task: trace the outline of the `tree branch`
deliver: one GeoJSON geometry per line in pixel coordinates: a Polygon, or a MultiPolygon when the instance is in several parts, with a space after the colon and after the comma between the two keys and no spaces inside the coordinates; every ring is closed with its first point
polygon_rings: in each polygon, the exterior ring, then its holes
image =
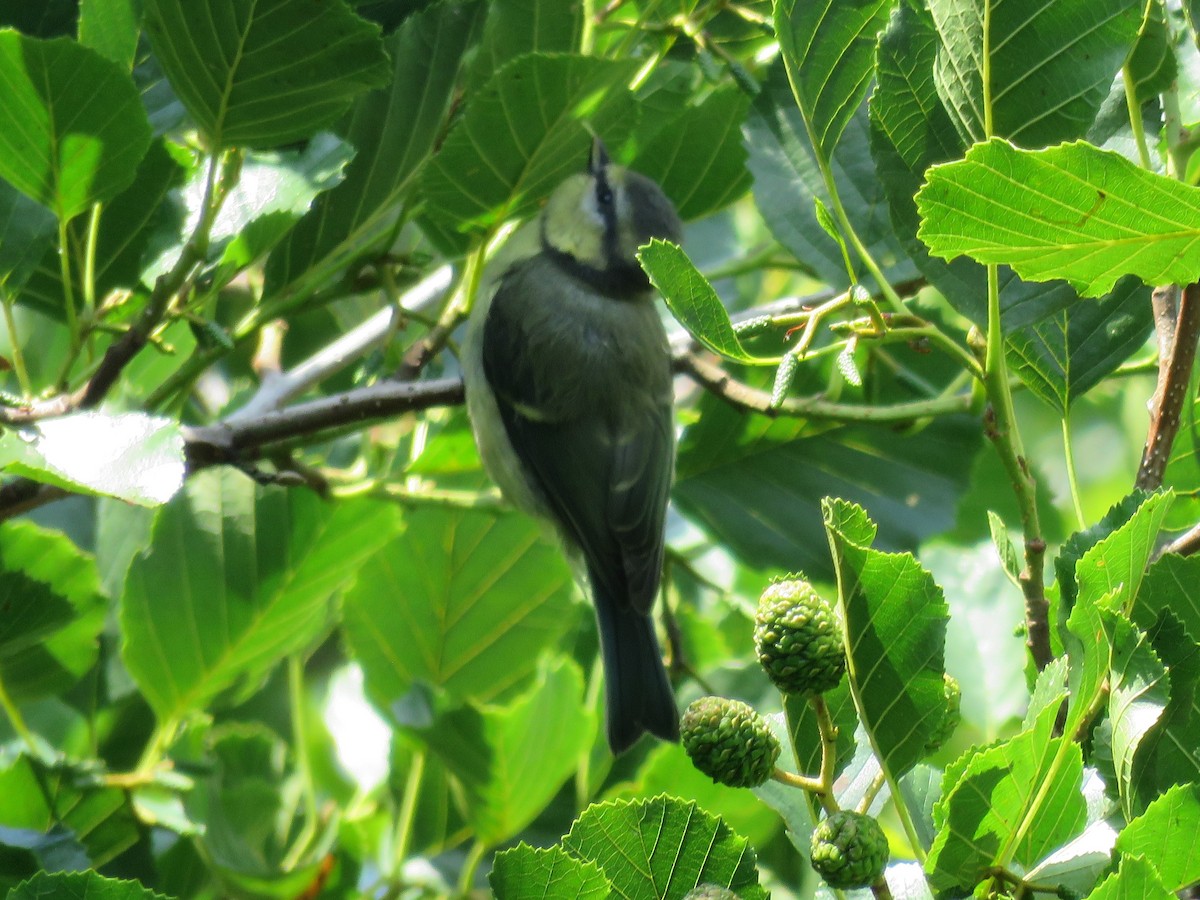
{"type": "Polygon", "coordinates": [[[296,405],[283,410],[265,412],[253,417],[232,417],[215,425],[184,428],[185,449],[190,471],[255,456],[266,445],[296,438],[312,436],[324,431],[438,406],[456,405],[464,401],[462,380],[451,378],[427,382],[384,381],[371,386],[296,405]]]}
{"type": "Polygon", "coordinates": [[[1161,487],[1189,391],[1200,330],[1200,283],[1189,285],[1183,290],[1176,310],[1174,300],[1179,293],[1176,287],[1157,288],[1153,295],[1154,309],[1160,352],[1158,385],[1151,404],[1150,421],[1146,442],[1135,483],[1138,488],[1151,491],[1161,487]]]}

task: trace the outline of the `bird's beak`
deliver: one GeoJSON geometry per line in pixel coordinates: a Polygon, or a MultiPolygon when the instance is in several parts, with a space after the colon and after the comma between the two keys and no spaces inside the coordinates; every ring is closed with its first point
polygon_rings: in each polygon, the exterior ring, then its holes
{"type": "Polygon", "coordinates": [[[610,162],[608,153],[604,144],[597,136],[593,141],[588,163],[588,172],[593,175],[597,175],[607,167],[610,162]]]}

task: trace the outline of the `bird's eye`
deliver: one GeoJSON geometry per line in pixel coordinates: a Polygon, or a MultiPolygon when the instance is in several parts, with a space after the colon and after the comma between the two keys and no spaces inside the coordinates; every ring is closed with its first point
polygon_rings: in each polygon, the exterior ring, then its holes
{"type": "Polygon", "coordinates": [[[613,193],[610,187],[604,184],[598,184],[596,191],[597,202],[602,206],[608,206],[612,204],[613,200],[613,193]]]}

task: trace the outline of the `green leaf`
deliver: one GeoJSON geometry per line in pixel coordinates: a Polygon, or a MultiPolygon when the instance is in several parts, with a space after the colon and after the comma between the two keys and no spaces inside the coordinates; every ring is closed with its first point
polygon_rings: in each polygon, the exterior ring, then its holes
{"type": "Polygon", "coordinates": [[[673,201],[681,218],[686,221],[710,215],[744,194],[753,182],[746,166],[747,153],[743,145],[741,129],[751,100],[741,90],[729,87],[714,91],[698,103],[686,106],[639,147],[630,167],[654,179],[673,201]]]}
{"type": "Polygon", "coordinates": [[[25,34],[45,38],[74,35],[78,13],[78,0],[48,0],[42,3],[31,4],[23,0],[0,0],[0,23],[5,27],[12,27],[25,34]]]}
{"type": "MultiPolygon", "coordinates": [[[[925,277],[945,295],[954,309],[983,327],[987,320],[985,268],[964,257],[949,263],[931,256],[916,236],[920,223],[914,198],[930,165],[960,158],[966,149],[937,93],[932,73],[940,42],[929,13],[916,10],[907,4],[899,4],[879,44],[876,73],[877,86],[870,100],[871,150],[890,212],[891,224],[903,247],[925,277]]],[[[1063,282],[1043,284],[1023,282],[1004,267],[999,274],[1002,325],[1006,332],[1035,323],[1045,316],[1074,303],[1078,296],[1063,282]]]]}
{"type": "Polygon", "coordinates": [[[1149,290],[1130,277],[1118,283],[1114,291],[1093,303],[1076,303],[1008,336],[1008,357],[1013,369],[1034,393],[1061,414],[1066,412],[1074,401],[1101,382],[1143,345],[1153,326],[1152,310],[1149,300],[1149,290]]]}
{"type": "Polygon", "coordinates": [[[932,576],[909,554],[891,554],[870,548],[877,530],[861,507],[839,500],[828,499],[822,502],[823,517],[837,576],[839,599],[842,607],[851,684],[863,726],[882,765],[898,779],[923,757],[944,716],[944,647],[948,607],[932,576]]]}
{"type": "Polygon", "coordinates": [[[1200,784],[1200,750],[1194,738],[1200,725],[1200,698],[1197,693],[1200,682],[1200,645],[1182,626],[1178,618],[1169,609],[1163,609],[1147,631],[1154,652],[1168,670],[1170,678],[1170,698],[1160,718],[1138,746],[1133,765],[1133,778],[1138,807],[1144,807],[1173,785],[1191,782],[1200,784]]]}
{"type": "Polygon", "coordinates": [[[1164,886],[1158,874],[1148,862],[1139,858],[1123,857],[1117,872],[1110,875],[1088,895],[1087,900],[1170,900],[1176,896],[1164,886]]]}
{"type": "Polygon", "coordinates": [[[1141,31],[1126,64],[1133,78],[1137,100],[1143,104],[1157,99],[1158,95],[1168,90],[1177,77],[1178,66],[1173,46],[1174,40],[1165,19],[1165,8],[1155,4],[1148,7],[1141,31]]]}
{"type": "Polygon", "coordinates": [[[0,667],[0,682],[15,701],[68,690],[94,663],[98,652],[97,638],[104,624],[105,606],[94,562],[64,536],[26,521],[12,521],[0,526],[0,667]]]}
{"type": "Polygon", "coordinates": [[[386,84],[390,72],[377,27],[353,14],[342,2],[314,4],[306,0],[262,0],[249,4],[235,0],[212,0],[202,5],[184,0],[146,0],[144,29],[171,85],[213,148],[236,146],[266,149],[306,138],[337,120],[360,92],[386,84]]]}
{"type": "Polygon", "coordinates": [[[1116,847],[1124,859],[1139,858],[1152,865],[1169,891],[1178,891],[1200,879],[1200,847],[1195,838],[1200,829],[1200,784],[1182,784],[1173,786],[1150,804],[1142,815],[1131,821],[1122,830],[1117,839],[1116,847]]]}
{"type": "Polygon", "coordinates": [[[571,577],[560,553],[543,540],[535,524],[519,515],[429,508],[413,510],[405,516],[403,531],[390,535],[389,542],[361,566],[361,576],[344,600],[344,628],[347,641],[364,670],[368,692],[384,710],[418,681],[444,689],[457,699],[492,700],[534,672],[540,652],[553,645],[578,615],[570,603],[571,577]]]}
{"type": "MultiPolygon", "coordinates": [[[[101,298],[116,289],[144,290],[145,265],[156,249],[167,243],[181,243],[184,212],[173,193],[184,181],[185,170],[171,155],[162,140],[155,140],[142,160],[133,183],[103,207],[96,247],[95,292],[101,298]]],[[[65,318],[65,302],[57,249],[51,247],[41,257],[40,264],[20,294],[19,301],[61,321],[65,318]]],[[[71,238],[82,246],[86,240],[87,218],[82,217],[71,224],[71,238]]],[[[76,266],[74,297],[83,296],[82,273],[76,266]]]]}
{"type": "Polygon", "coordinates": [[[18,191],[6,182],[0,182],[0,293],[6,296],[16,295],[33,272],[42,256],[54,242],[56,227],[54,216],[45,208],[18,191]]]}
{"type": "Polygon", "coordinates": [[[778,361],[774,359],[759,359],[745,350],[731,323],[729,315],[713,287],[696,268],[683,250],[674,244],[656,238],[640,250],[638,258],[654,286],[659,290],[675,318],[706,348],[728,359],[749,363],[778,361]]]}
{"type": "Polygon", "coordinates": [[[395,204],[408,199],[417,175],[446,124],[464,56],[482,20],[483,4],[478,2],[456,3],[442,2],[407,18],[385,42],[394,66],[389,87],[365,94],[357,101],[345,129],[346,141],[357,150],[342,184],[317,198],[312,209],[272,254],[267,269],[266,291],[271,295],[318,265],[332,273],[363,248],[364,244],[385,234],[395,213],[395,204]]]}
{"type": "MultiPolygon", "coordinates": [[[[718,783],[698,770],[691,762],[680,743],[658,743],[637,770],[636,781],[624,782],[605,792],[604,799],[649,799],[665,794],[687,801],[694,801],[704,810],[719,817],[737,833],[747,838],[752,846],[765,846],[781,830],[781,819],[751,792],[718,783]]],[[[853,722],[850,727],[852,740],[853,722]]]]}
{"type": "Polygon", "coordinates": [[[1015,582],[1018,580],[1022,564],[1003,519],[993,511],[989,509],[987,513],[991,537],[1002,566],[1007,575],[1015,582]]]}
{"type": "Polygon", "coordinates": [[[1073,607],[1078,591],[1076,571],[1079,562],[1090,549],[1126,524],[1151,495],[1138,489],[1125,497],[1109,509],[1101,520],[1087,529],[1073,534],[1065,541],[1054,562],[1056,581],[1062,603],[1062,612],[1064,619],[1073,607]]]}
{"type": "Polygon", "coordinates": [[[558,0],[489,0],[487,12],[486,25],[480,45],[471,67],[469,88],[477,90],[494,74],[515,58],[528,53],[568,53],[577,49],[582,22],[582,7],[573,3],[563,3],[558,0]]]}
{"type": "Polygon", "coordinates": [[[10,473],[80,493],[109,496],[145,506],[155,506],[167,502],[178,490],[184,478],[183,440],[178,422],[141,413],[109,413],[85,411],[54,419],[46,419],[19,431],[8,430],[0,438],[0,467],[10,473]]]}
{"type": "Polygon", "coordinates": [[[1022,146],[1038,147],[1083,136],[1095,117],[1138,34],[1144,4],[1139,0],[1062,0],[1032,8],[986,0],[931,0],[929,5],[941,42],[934,71],[936,86],[964,141],[970,144],[994,135],[1008,138],[1022,146]],[[985,131],[984,71],[990,76],[991,132],[985,131]],[[984,34],[985,22],[990,26],[990,37],[984,34]],[[990,57],[984,58],[985,48],[990,48],[990,57]]]}
{"type": "MultiPolygon", "coordinates": [[[[817,718],[809,699],[786,694],[783,699],[789,740],[798,772],[811,776],[819,772],[822,758],[822,745],[817,725],[817,718]]],[[[838,686],[822,695],[837,732],[836,771],[840,771],[853,757],[856,749],[855,735],[858,719],[848,678],[844,677],[838,686]]]]}
{"type": "Polygon", "coordinates": [[[636,61],[613,61],[581,56],[532,54],[516,59],[494,75],[453,128],[422,177],[423,194],[438,222],[460,231],[485,228],[532,213],[540,200],[569,175],[583,170],[593,133],[611,141],[628,126],[633,99],[623,87],[638,69],[636,61]]]}
{"type": "Polygon", "coordinates": [[[1111,663],[1112,649],[1109,631],[1105,626],[1105,617],[1095,599],[1081,596],[1066,621],[1066,632],[1063,639],[1069,662],[1068,674],[1070,693],[1067,718],[1063,730],[1064,734],[1073,735],[1086,723],[1090,723],[1090,716],[1099,709],[1111,663]]]}
{"type": "MultiPolygon", "coordinates": [[[[104,866],[136,844],[141,836],[140,825],[124,790],[94,786],[90,772],[63,764],[55,767],[36,766],[38,778],[43,792],[53,811],[53,819],[71,831],[86,848],[93,866],[104,866]]],[[[49,820],[43,828],[49,829],[52,824],[49,820]]]]}
{"type": "Polygon", "coordinates": [[[295,863],[286,863],[290,848],[277,823],[293,820],[288,797],[293,785],[287,766],[288,745],[272,731],[259,723],[240,723],[222,726],[212,737],[211,772],[187,797],[187,812],[193,821],[204,822],[198,838],[204,847],[204,857],[224,881],[241,888],[239,896],[296,897],[319,878],[320,860],[329,844],[329,833],[314,838],[314,846],[295,863]]]}
{"type": "MultiPolygon", "coordinates": [[[[778,241],[806,266],[811,266],[821,281],[839,290],[850,287],[840,246],[830,239],[816,218],[815,200],[833,206],[802,120],[791,93],[782,63],[771,67],[765,85],[752,104],[745,127],[748,167],[754,178],[753,196],[766,224],[778,241]]],[[[910,279],[916,271],[888,219],[888,201],[883,182],[872,161],[869,145],[869,123],[864,109],[860,107],[848,122],[831,167],[847,215],[857,234],[892,282],[910,279]]]]}
{"type": "Polygon", "coordinates": [[[573,856],[598,863],[618,897],[654,897],[679,896],[704,883],[728,888],[745,900],[765,899],[769,894],[759,885],[755,853],[746,841],[733,833],[722,821],[691,803],[664,796],[646,801],[612,801],[592,805],[582,812],[561,844],[573,856]]]}
{"type": "Polygon", "coordinates": [[[41,872],[9,891],[7,900],[166,900],[162,895],[145,888],[138,882],[121,880],[105,877],[94,871],[55,873],[41,872]]]}
{"type": "Polygon", "coordinates": [[[802,419],[776,419],[740,412],[722,401],[706,395],[699,403],[700,418],[685,430],[678,453],[678,476],[672,495],[679,508],[748,565],[761,569],[802,570],[815,579],[832,575],[820,518],[820,501],[829,494],[872,505],[880,526],[880,546],[888,550],[915,547],[922,539],[952,526],[958,497],[968,481],[980,438],[977,422],[967,417],[943,417],[915,434],[904,436],[868,424],[816,434],[802,419]]]}
{"type": "Polygon", "coordinates": [[[1108,598],[1104,608],[1120,610],[1126,616],[1132,610],[1148,565],[1155,548],[1155,542],[1163,521],[1173,501],[1173,495],[1169,492],[1147,496],[1128,519],[1084,553],[1075,568],[1075,577],[1081,598],[1088,597],[1093,603],[1108,598]]]}
{"type": "Polygon", "coordinates": [[[141,0],[80,0],[78,32],[80,44],[94,49],[106,58],[118,64],[126,71],[132,70],[141,29],[141,0]]]}
{"type": "Polygon", "coordinates": [[[774,0],[775,28],[801,111],[811,128],[822,156],[829,161],[845,128],[865,97],[872,75],[873,54],[877,35],[883,28],[892,5],[891,0],[774,0]]]}
{"type": "Polygon", "coordinates": [[[330,507],[305,490],[259,489],[240,472],[224,469],[203,471],[188,481],[185,491],[160,513],[154,527],[151,546],[129,568],[121,604],[122,654],[126,666],[160,720],[167,721],[204,706],[222,692],[241,682],[252,684],[287,654],[305,648],[326,630],[332,598],[355,578],[365,558],[377,549],[395,527],[395,510],[376,504],[344,503],[330,507]]]}
{"type": "Polygon", "coordinates": [[[1029,701],[1024,673],[1028,656],[1022,635],[1014,629],[1025,618],[1021,593],[1009,583],[990,543],[985,540],[970,547],[938,539],[922,544],[920,558],[941,587],[950,609],[945,648],[945,669],[959,681],[962,692],[961,714],[964,722],[977,728],[984,741],[1011,734],[1012,722],[1019,720],[1029,701]]]}
{"type": "Polygon", "coordinates": [[[1181,556],[1174,554],[1165,554],[1155,561],[1146,572],[1132,612],[1133,619],[1142,627],[1148,627],[1162,609],[1170,610],[1179,620],[1188,633],[1200,640],[1200,596],[1194,588],[1200,581],[1200,556],[1181,556]]]}
{"type": "Polygon", "coordinates": [[[18,756],[0,768],[0,845],[23,846],[49,866],[105,865],[137,842],[139,835],[137,823],[123,790],[95,787],[93,772],[64,763],[52,766],[32,761],[28,756],[18,756]],[[12,834],[12,830],[27,832],[23,840],[12,834]]]}
{"type": "MultiPolygon", "coordinates": [[[[341,182],[344,168],[353,156],[353,148],[331,134],[323,133],[316,136],[300,150],[254,152],[245,154],[237,181],[227,192],[210,232],[210,244],[225,273],[216,277],[226,280],[270,250],[308,210],[317,196],[341,182]]],[[[143,277],[149,284],[174,265],[182,251],[184,237],[195,232],[202,210],[207,178],[205,171],[196,171],[182,192],[189,213],[176,242],[149,265],[143,277]]]]}
{"type": "Polygon", "coordinates": [[[1103,615],[1112,650],[1109,679],[1108,713],[1112,731],[1111,745],[1118,790],[1127,819],[1131,818],[1138,806],[1134,781],[1135,755],[1146,736],[1164,714],[1170,692],[1170,680],[1166,670],[1143,633],[1135,629],[1124,617],[1109,613],[1103,615]]]}
{"type": "Polygon", "coordinates": [[[1121,156],[1080,141],[1037,151],[1020,150],[1002,139],[995,139],[972,147],[962,161],[934,166],[927,174],[926,185],[917,193],[917,207],[923,221],[918,234],[934,255],[949,259],[965,254],[979,262],[1010,264],[1023,278],[1040,281],[1062,278],[1084,296],[1096,297],[1108,292],[1122,275],[1133,274],[1150,284],[1189,283],[1200,277],[1200,262],[1191,250],[1200,236],[1200,189],[1143,169],[1121,156]]]}
{"type": "Polygon", "coordinates": [[[534,848],[522,842],[515,847],[496,854],[492,870],[489,874],[489,883],[498,900],[555,900],[573,898],[584,900],[606,900],[612,887],[596,863],[571,857],[560,847],[534,848]]]}
{"type": "Polygon", "coordinates": [[[151,140],[150,126],[131,78],[120,66],[69,39],[40,40],[9,31],[0,31],[0,80],[5,84],[0,96],[0,175],[23,193],[50,209],[61,220],[69,220],[95,203],[113,198],[130,184],[151,140]]]}
{"type": "Polygon", "coordinates": [[[465,813],[478,840],[491,847],[517,835],[540,814],[578,765],[579,759],[594,743],[597,725],[595,713],[584,706],[584,679],[577,665],[563,657],[543,664],[532,687],[506,705],[467,706],[440,716],[422,736],[460,783],[466,795],[465,813]]]}
{"type": "Polygon", "coordinates": [[[934,822],[938,832],[924,866],[934,892],[955,888],[970,890],[998,860],[1012,858],[1026,869],[1081,830],[1086,820],[1086,807],[1080,791],[1083,773],[1081,750],[1066,737],[1052,738],[1058,703],[1049,703],[1029,729],[1006,742],[970,751],[945,772],[942,800],[934,807],[934,822]]]}

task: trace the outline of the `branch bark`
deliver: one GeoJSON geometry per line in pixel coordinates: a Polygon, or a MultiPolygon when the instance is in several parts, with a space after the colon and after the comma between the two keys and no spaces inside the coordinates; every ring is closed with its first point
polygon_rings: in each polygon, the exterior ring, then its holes
{"type": "Polygon", "coordinates": [[[1189,392],[1200,330],[1200,282],[1184,288],[1180,297],[1177,287],[1157,288],[1152,296],[1160,351],[1158,384],[1151,405],[1149,429],[1135,484],[1143,490],[1155,490],[1161,486],[1189,392]]]}

